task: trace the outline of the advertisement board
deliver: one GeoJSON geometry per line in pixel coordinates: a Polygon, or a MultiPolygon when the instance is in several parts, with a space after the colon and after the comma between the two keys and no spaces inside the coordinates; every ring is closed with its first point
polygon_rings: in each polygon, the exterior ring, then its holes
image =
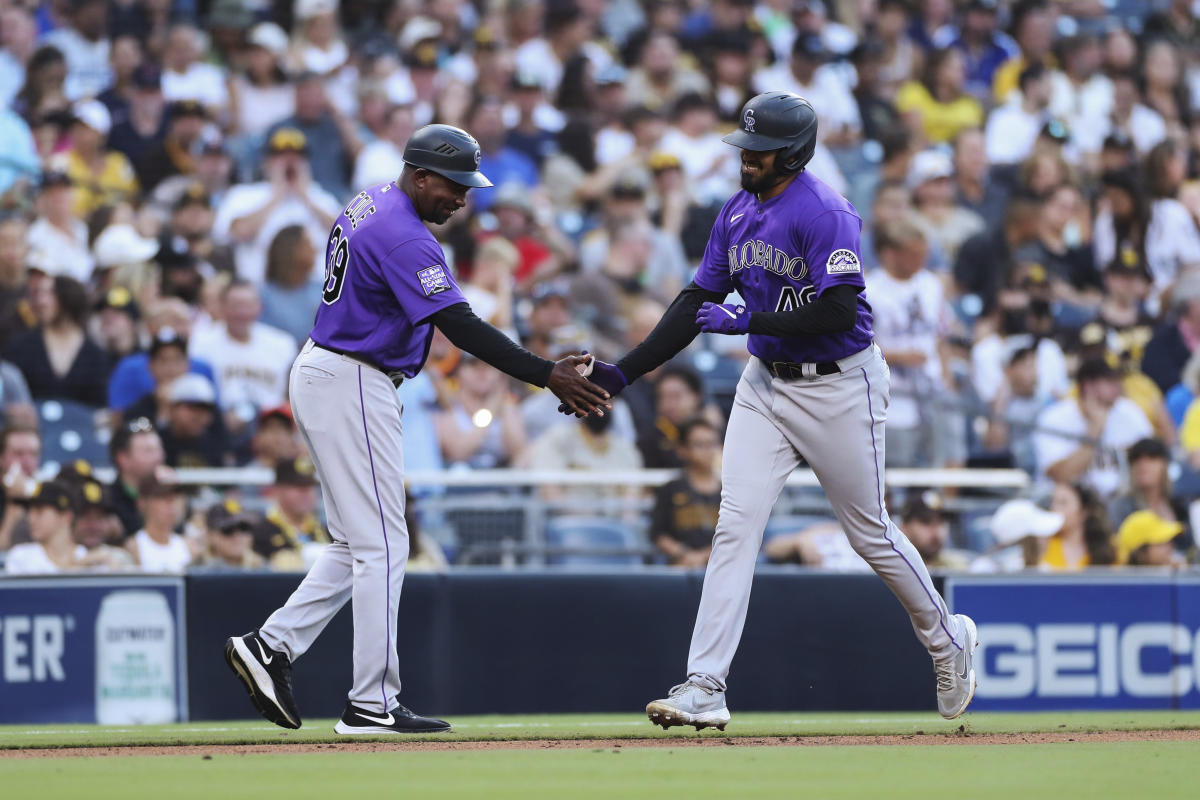
{"type": "Polygon", "coordinates": [[[946,597],[954,611],[970,615],[978,623],[980,646],[976,656],[978,687],[972,710],[1133,709],[1200,709],[1200,576],[1193,573],[1115,574],[1066,576],[956,577],[947,580],[946,597]]]}
{"type": "Polygon", "coordinates": [[[183,578],[83,578],[0,579],[0,723],[100,722],[106,724],[147,724],[187,720],[187,707],[183,578]]]}

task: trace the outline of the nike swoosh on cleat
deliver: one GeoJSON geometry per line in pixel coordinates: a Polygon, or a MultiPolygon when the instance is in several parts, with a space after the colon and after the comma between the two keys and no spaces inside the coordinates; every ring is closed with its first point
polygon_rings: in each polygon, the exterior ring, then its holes
{"type": "Polygon", "coordinates": [[[730,219],[730,223],[733,223],[745,215],[744,212],[732,216],[730,219]]]}
{"type": "Polygon", "coordinates": [[[719,308],[730,317],[736,319],[737,315],[726,308],[722,306],[718,305],[717,308],[719,308]]]}
{"type": "Polygon", "coordinates": [[[357,716],[368,721],[383,725],[391,725],[395,723],[394,716],[389,712],[385,717],[381,718],[373,717],[361,712],[356,712],[357,716]]]}
{"type": "Polygon", "coordinates": [[[261,641],[256,640],[256,643],[260,652],[260,659],[264,665],[269,665],[273,660],[273,655],[268,657],[265,652],[261,641]]]}

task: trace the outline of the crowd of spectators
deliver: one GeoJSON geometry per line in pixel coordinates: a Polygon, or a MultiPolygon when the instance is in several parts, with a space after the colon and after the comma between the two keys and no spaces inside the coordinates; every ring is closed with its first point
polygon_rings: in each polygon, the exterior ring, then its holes
{"type": "MultiPolygon", "coordinates": [[[[3,416],[0,546],[9,570],[302,568],[326,539],[313,473],[287,407],[287,374],[320,299],[329,224],[360,188],[397,178],[409,134],[432,120],[462,126],[481,142],[483,171],[495,184],[434,232],[475,311],[543,357],[588,350],[611,360],[644,338],[695,269],[720,206],[738,187],[738,152],[719,141],[755,92],[782,88],[808,97],[820,118],[817,152],[807,168],[853,201],[864,221],[862,251],[877,340],[893,371],[886,453],[888,467],[1011,467],[1027,471],[1047,507],[1006,507],[978,537],[951,536],[939,494],[915,491],[894,498],[901,523],[931,565],[956,568],[1180,563],[1195,551],[1192,518],[1200,486],[1200,38],[1191,0],[389,0],[0,0],[0,406],[3,416]],[[175,469],[248,465],[275,470],[273,486],[220,492],[178,484],[175,469]]],[[[621,394],[613,414],[579,424],[555,414],[552,396],[515,383],[436,336],[425,371],[402,384],[407,469],[681,470],[653,496],[647,538],[671,564],[703,565],[719,496],[719,442],[746,348],[737,337],[701,336],[687,352],[621,394]]],[[[769,541],[764,559],[854,568],[832,521],[769,541]]],[[[603,492],[544,485],[546,502],[645,501],[651,493],[619,487],[603,492]]],[[[446,565],[435,540],[420,534],[414,549],[432,569],[446,565]]]]}

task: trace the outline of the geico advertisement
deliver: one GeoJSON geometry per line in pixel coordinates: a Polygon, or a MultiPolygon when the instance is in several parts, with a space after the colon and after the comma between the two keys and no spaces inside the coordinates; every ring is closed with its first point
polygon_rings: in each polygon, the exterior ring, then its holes
{"type": "Polygon", "coordinates": [[[1200,708],[1200,576],[1184,574],[1128,579],[1112,577],[978,578],[948,579],[946,591],[955,611],[971,615],[978,624],[979,646],[976,655],[977,692],[973,708],[999,710],[1125,708],[1200,708]]]}
{"type": "Polygon", "coordinates": [[[0,722],[97,722],[105,724],[138,724],[171,722],[184,718],[185,687],[182,677],[182,584],[179,580],[93,579],[0,580],[0,722]]]}

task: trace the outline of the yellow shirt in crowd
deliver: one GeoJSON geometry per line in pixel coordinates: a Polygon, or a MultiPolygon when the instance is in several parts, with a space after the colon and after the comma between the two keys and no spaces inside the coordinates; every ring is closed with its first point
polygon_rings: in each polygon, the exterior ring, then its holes
{"type": "Polygon", "coordinates": [[[139,193],[139,184],[131,164],[122,153],[113,151],[106,153],[100,173],[93,173],[91,169],[75,151],[71,150],[66,153],[64,168],[74,187],[73,212],[84,219],[100,206],[134,198],[139,193]]]}
{"type": "Polygon", "coordinates": [[[983,108],[976,98],[964,95],[948,103],[938,102],[923,84],[917,81],[907,81],[897,93],[896,106],[901,113],[916,112],[920,114],[923,130],[932,143],[950,142],[964,129],[982,126],[984,119],[983,108]]]}
{"type": "Polygon", "coordinates": [[[1064,553],[1062,539],[1056,534],[1047,541],[1047,545],[1038,565],[1058,571],[1066,571],[1082,569],[1090,565],[1090,556],[1085,552],[1081,559],[1074,563],[1067,563],[1066,557],[1064,553]]]}

